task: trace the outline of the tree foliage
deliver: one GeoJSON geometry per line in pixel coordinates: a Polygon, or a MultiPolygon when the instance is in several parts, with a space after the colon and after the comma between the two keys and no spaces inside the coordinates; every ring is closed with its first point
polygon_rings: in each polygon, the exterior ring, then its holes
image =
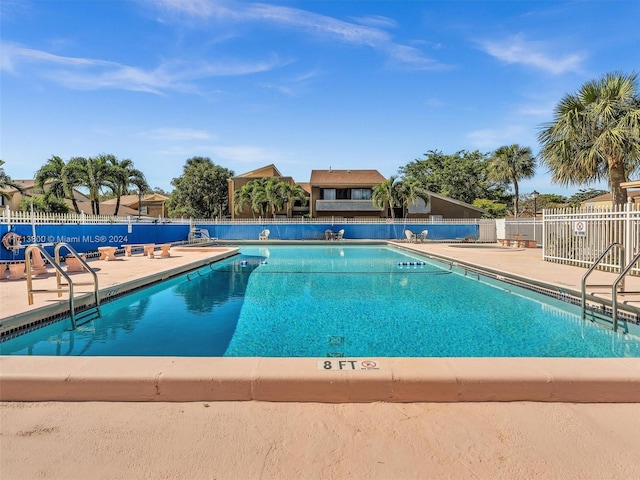
{"type": "Polygon", "coordinates": [[[563,185],[573,184],[580,185],[604,179],[608,180],[614,204],[621,204],[626,202],[627,191],[619,185],[628,180],[629,175],[640,170],[640,93],[637,83],[637,74],[626,75],[618,73],[609,73],[599,79],[586,82],[576,94],[566,95],[556,107],[553,121],[545,126],[539,136],[542,162],[549,167],[553,175],[552,180],[563,185]]]}
{"type": "Polygon", "coordinates": [[[71,167],[59,156],[52,155],[42,167],[36,172],[35,179],[35,185],[36,189],[44,194],[46,198],[54,198],[60,200],[66,199],[71,201],[75,212],[79,214],[80,210],[75,197],[74,189],[83,186],[83,182],[81,178],[78,170],[71,167]]]}
{"type": "Polygon", "coordinates": [[[504,201],[507,183],[488,179],[487,155],[477,151],[470,152],[462,150],[452,155],[446,155],[440,151],[431,151],[424,154],[425,159],[416,159],[398,170],[403,177],[405,181],[413,181],[422,188],[438,194],[471,204],[478,198],[500,201],[504,201]]]}
{"type": "Polygon", "coordinates": [[[69,213],[71,209],[64,200],[53,196],[46,196],[42,197],[28,197],[21,200],[19,208],[24,212],[30,212],[32,207],[34,212],[56,214],[64,214],[69,213]]]}
{"type": "Polygon", "coordinates": [[[239,214],[248,207],[255,218],[256,214],[261,216],[265,216],[270,213],[274,217],[279,212],[286,208],[287,217],[290,217],[293,206],[295,202],[306,205],[308,198],[306,193],[302,187],[298,184],[292,185],[287,182],[274,177],[270,178],[263,177],[253,179],[234,192],[234,213],[239,214]]]}
{"type": "Polygon", "coordinates": [[[144,190],[148,188],[146,181],[142,172],[134,168],[133,162],[128,159],[120,161],[113,155],[104,153],[94,157],[72,157],[67,163],[60,157],[53,155],[35,174],[35,187],[49,199],[66,199],[71,201],[76,213],[81,213],[75,197],[74,189],[84,188],[88,190],[93,214],[100,214],[100,203],[104,196],[104,188],[109,189],[117,199],[115,214],[117,215],[121,196],[127,193],[129,187],[133,185],[144,190]]]}
{"type": "Polygon", "coordinates": [[[609,193],[608,191],[600,189],[588,188],[590,189],[581,189],[570,197],[569,197],[568,201],[572,207],[578,207],[581,203],[593,198],[609,193]]]}
{"type": "Polygon", "coordinates": [[[0,159],[0,198],[7,200],[10,200],[10,195],[2,190],[9,188],[14,188],[20,192],[24,191],[19,185],[12,181],[11,177],[5,173],[3,166],[6,162],[0,159]]]}
{"type": "Polygon", "coordinates": [[[389,209],[391,214],[391,218],[395,218],[395,210],[396,202],[395,187],[394,187],[397,177],[395,176],[391,176],[383,182],[375,186],[372,192],[372,204],[379,208],[389,209]]]}
{"type": "Polygon", "coordinates": [[[127,195],[132,187],[138,192],[145,193],[149,188],[144,175],[141,171],[135,168],[133,162],[129,159],[118,160],[114,155],[109,155],[105,157],[110,170],[109,178],[106,183],[116,198],[116,203],[114,215],[118,215],[120,204],[120,200],[123,195],[127,195]]]}
{"type": "Polygon", "coordinates": [[[473,201],[473,206],[483,209],[486,212],[482,215],[484,219],[485,218],[503,218],[507,216],[507,206],[505,203],[501,203],[494,200],[482,199],[477,199],[473,201]]]}
{"type": "Polygon", "coordinates": [[[228,186],[227,179],[234,175],[233,171],[215,164],[207,157],[193,157],[187,160],[181,176],[172,179],[171,184],[174,190],[168,203],[169,212],[173,217],[181,215],[198,218],[207,218],[222,217],[228,215],[228,186]]]}

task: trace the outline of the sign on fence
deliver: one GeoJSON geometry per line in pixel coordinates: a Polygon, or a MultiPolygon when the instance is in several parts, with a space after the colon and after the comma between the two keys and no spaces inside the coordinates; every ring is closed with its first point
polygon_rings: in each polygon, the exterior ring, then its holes
{"type": "Polygon", "coordinates": [[[574,236],[581,237],[586,237],[586,222],[584,221],[577,221],[573,222],[573,228],[574,236]]]}

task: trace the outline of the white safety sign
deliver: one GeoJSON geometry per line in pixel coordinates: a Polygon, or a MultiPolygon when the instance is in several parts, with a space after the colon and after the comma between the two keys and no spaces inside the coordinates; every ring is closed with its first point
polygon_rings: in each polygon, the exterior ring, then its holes
{"type": "Polygon", "coordinates": [[[573,221],[573,226],[574,236],[586,237],[586,222],[582,221],[575,221],[574,223],[573,221]]]}

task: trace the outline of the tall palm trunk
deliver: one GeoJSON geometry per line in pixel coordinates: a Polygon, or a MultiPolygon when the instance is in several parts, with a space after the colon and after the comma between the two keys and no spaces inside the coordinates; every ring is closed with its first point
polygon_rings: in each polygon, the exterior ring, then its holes
{"type": "Polygon", "coordinates": [[[610,187],[612,195],[612,201],[614,205],[621,205],[627,202],[627,190],[621,187],[620,184],[627,181],[627,179],[623,162],[616,158],[608,158],[609,167],[610,187]]]}

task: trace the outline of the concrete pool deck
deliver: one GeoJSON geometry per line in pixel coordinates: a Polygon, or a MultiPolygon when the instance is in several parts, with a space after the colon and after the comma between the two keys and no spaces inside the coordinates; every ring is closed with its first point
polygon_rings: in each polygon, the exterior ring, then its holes
{"type": "MultiPolygon", "coordinates": [[[[156,359],[118,359],[109,366],[88,358],[40,360],[26,357],[1,358],[0,362],[0,468],[3,478],[63,478],[282,479],[527,478],[604,479],[633,479],[640,468],[640,457],[636,454],[640,419],[640,400],[629,399],[624,403],[583,403],[594,387],[590,381],[633,386],[626,393],[639,392],[640,366],[636,359],[602,359],[602,367],[591,365],[565,365],[567,378],[548,376],[541,367],[534,367],[529,385],[551,397],[554,388],[563,388],[569,393],[583,392],[583,398],[561,402],[559,396],[540,402],[446,402],[301,403],[290,397],[288,403],[263,401],[188,401],[188,379],[213,379],[212,365],[198,363],[170,366],[166,358],[156,365],[145,363],[156,359]],[[38,395],[38,389],[81,391],[83,382],[98,384],[103,393],[100,402],[8,402],[6,379],[25,385],[32,381],[31,395],[38,395]],[[150,391],[154,401],[105,401],[136,382],[150,391]],[[166,402],[155,395],[156,379],[165,387],[173,382],[174,401],[166,402]],[[622,361],[621,365],[605,365],[609,360],[622,361]]],[[[542,262],[539,250],[489,251],[432,244],[414,248],[570,288],[578,285],[585,270],[542,262]]],[[[101,284],[113,286],[158,269],[165,269],[200,258],[196,252],[178,255],[157,261],[135,256],[130,261],[99,263],[101,284]]],[[[276,383],[253,384],[262,394],[293,396],[296,382],[317,368],[315,361],[298,372],[275,376],[276,383]]],[[[0,282],[3,319],[10,307],[15,314],[28,310],[24,281],[0,282]]],[[[476,366],[495,379],[511,378],[516,383],[528,376],[527,369],[503,359],[498,368],[481,366],[482,358],[476,366]]],[[[354,383],[373,384],[362,375],[388,375],[381,371],[370,370],[333,377],[345,388],[354,383]]],[[[419,388],[423,375],[411,366],[402,366],[407,390],[419,388]]],[[[445,388],[458,388],[453,366],[439,372],[445,388]]],[[[484,385],[486,393],[514,387],[508,383],[484,385]]],[[[59,301],[36,295],[37,307],[59,301]]],[[[262,372],[266,381],[275,368],[264,363],[262,372]]],[[[233,380],[231,371],[215,376],[233,380]]],[[[334,400],[343,402],[370,401],[345,398],[334,400]]],[[[190,385],[202,391],[202,381],[190,385]]],[[[321,387],[316,393],[328,393],[321,387]]]]}
{"type": "MultiPolygon", "coordinates": [[[[567,402],[640,402],[640,358],[576,359],[541,358],[242,358],[2,356],[0,360],[0,399],[12,401],[210,401],[369,402],[544,401],[567,402]]],[[[408,244],[402,242],[399,246],[547,284],[559,286],[565,291],[577,293],[585,269],[543,262],[540,250],[503,248],[486,245],[408,244]]],[[[234,248],[219,247],[211,249],[175,248],[170,258],[150,259],[143,256],[121,257],[115,261],[91,260],[90,265],[97,271],[102,297],[108,297],[212,262],[213,258],[223,258],[237,252],[234,248]]],[[[8,329],[36,314],[43,317],[68,306],[68,301],[52,293],[34,295],[35,305],[27,305],[25,280],[0,282],[0,294],[3,306],[0,329],[8,329]]],[[[593,281],[602,284],[613,281],[615,274],[595,271],[593,281]]],[[[640,291],[640,278],[628,277],[627,289],[640,291]]],[[[89,274],[74,274],[74,281],[86,279],[89,274]]],[[[55,275],[37,281],[55,283],[55,275]]],[[[91,286],[85,286],[85,296],[90,299],[91,286]]]]}

